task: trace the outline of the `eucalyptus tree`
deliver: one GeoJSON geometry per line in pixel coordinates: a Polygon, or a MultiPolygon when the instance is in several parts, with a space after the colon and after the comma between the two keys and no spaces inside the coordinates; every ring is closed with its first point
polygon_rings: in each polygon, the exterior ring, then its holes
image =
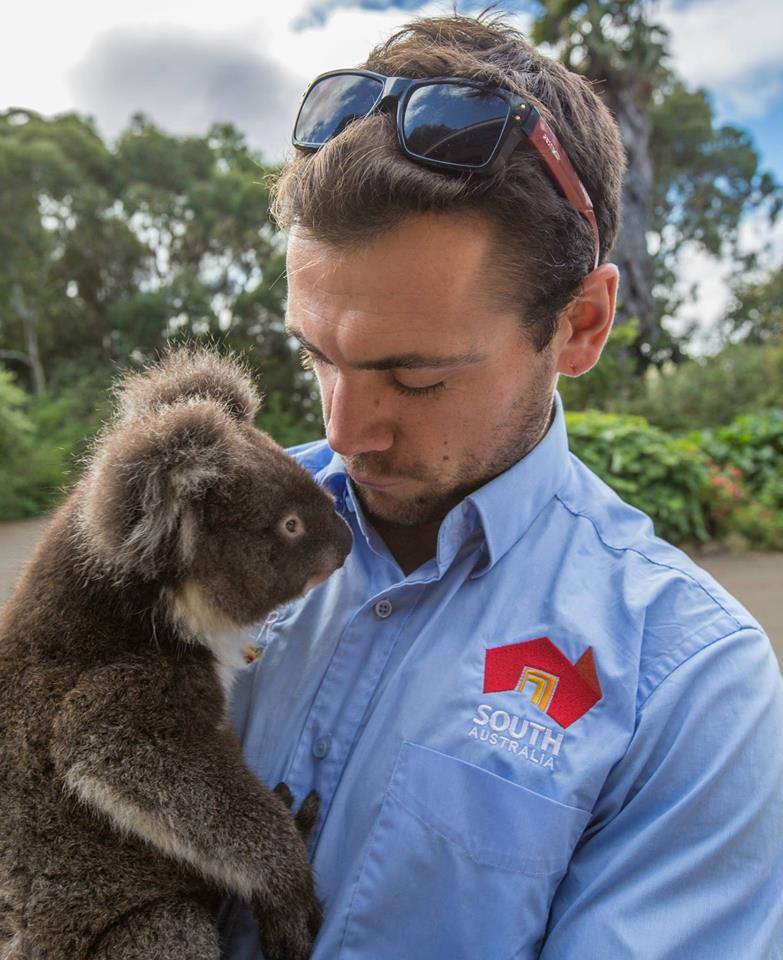
{"type": "Polygon", "coordinates": [[[139,114],[113,144],[105,143],[90,120],[71,114],[48,119],[25,109],[0,114],[0,181],[9,188],[0,192],[0,360],[21,375],[21,381],[40,392],[52,375],[75,378],[88,369],[114,373],[118,367],[145,361],[172,339],[208,338],[219,345],[245,350],[250,362],[260,368],[269,407],[293,422],[306,421],[317,428],[317,407],[308,375],[301,371],[283,323],[285,291],[283,240],[268,218],[268,178],[272,171],[247,145],[242,134],[229,124],[214,125],[203,137],[173,137],[139,114]]]}
{"type": "Polygon", "coordinates": [[[771,174],[761,171],[757,152],[748,133],[729,125],[717,126],[710,99],[704,90],[689,90],[671,67],[668,32],[656,19],[656,0],[536,0],[533,40],[551,44],[566,66],[588,78],[616,118],[627,153],[628,167],[623,196],[623,225],[612,257],[622,272],[617,318],[620,323],[635,319],[640,330],[636,348],[640,365],[680,355],[680,346],[665,330],[661,321],[676,314],[684,296],[675,289],[677,258],[689,242],[714,255],[729,255],[737,260],[738,270],[748,267],[738,248],[739,223],[746,213],[763,207],[773,220],[779,211],[781,191],[771,174]]]}

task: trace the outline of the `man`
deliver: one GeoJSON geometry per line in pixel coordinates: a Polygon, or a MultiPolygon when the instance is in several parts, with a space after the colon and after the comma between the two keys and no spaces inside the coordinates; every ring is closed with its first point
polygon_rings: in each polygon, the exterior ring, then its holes
{"type": "MultiPolygon", "coordinates": [[[[364,73],[347,72],[319,79],[303,103],[295,134],[300,147],[277,187],[276,216],[290,230],[288,327],[317,373],[327,439],[291,451],[331,492],[354,534],[354,548],[340,572],[260,625],[256,641],[264,656],[237,681],[232,715],[250,767],[267,784],[285,780],[298,801],[315,788],[322,802],[310,849],[325,920],[312,954],[318,960],[561,960],[565,958],[766,958],[782,956],[783,691],[770,644],[753,616],[678,550],[655,537],[649,518],[624,503],[568,451],[558,376],[579,376],[596,364],[611,326],[619,274],[605,259],[617,234],[623,151],[612,118],[587,85],[498,22],[453,17],[416,22],[371,53],[364,73]],[[394,77],[457,78],[419,86],[394,77]]],[[[223,912],[225,957],[258,960],[260,953],[251,914],[236,902],[223,912]]]]}

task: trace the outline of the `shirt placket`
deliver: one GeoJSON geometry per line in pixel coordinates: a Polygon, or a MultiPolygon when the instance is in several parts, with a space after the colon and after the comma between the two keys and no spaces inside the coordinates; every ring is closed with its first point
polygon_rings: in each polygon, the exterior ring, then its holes
{"type": "Polygon", "coordinates": [[[303,732],[285,778],[295,795],[304,796],[313,788],[318,792],[320,800],[319,820],[311,836],[310,846],[314,850],[324,820],[360,729],[370,702],[394,647],[421,595],[422,584],[402,584],[388,587],[368,600],[354,615],[344,629],[308,715],[303,732]]]}

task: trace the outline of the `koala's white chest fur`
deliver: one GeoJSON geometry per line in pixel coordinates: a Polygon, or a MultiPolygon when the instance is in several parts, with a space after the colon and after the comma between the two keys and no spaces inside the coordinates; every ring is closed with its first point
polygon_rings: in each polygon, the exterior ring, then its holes
{"type": "Polygon", "coordinates": [[[228,700],[236,674],[236,671],[247,665],[244,655],[244,651],[248,643],[248,636],[243,630],[233,629],[235,630],[204,637],[216,658],[216,668],[228,700]]]}
{"type": "Polygon", "coordinates": [[[196,637],[213,652],[218,675],[228,700],[237,670],[246,665],[244,651],[248,644],[248,636],[245,630],[215,609],[199,586],[192,581],[187,581],[173,598],[173,611],[176,618],[188,634],[196,637]]]}

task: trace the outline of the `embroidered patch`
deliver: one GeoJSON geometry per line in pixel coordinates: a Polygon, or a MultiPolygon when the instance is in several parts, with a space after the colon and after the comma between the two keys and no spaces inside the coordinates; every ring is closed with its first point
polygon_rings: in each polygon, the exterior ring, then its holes
{"type": "Polygon", "coordinates": [[[603,697],[595,666],[592,647],[588,647],[574,664],[546,636],[532,640],[486,649],[483,692],[490,693],[515,690],[521,694],[530,693],[531,703],[566,729],[593,707],[603,697]]]}

